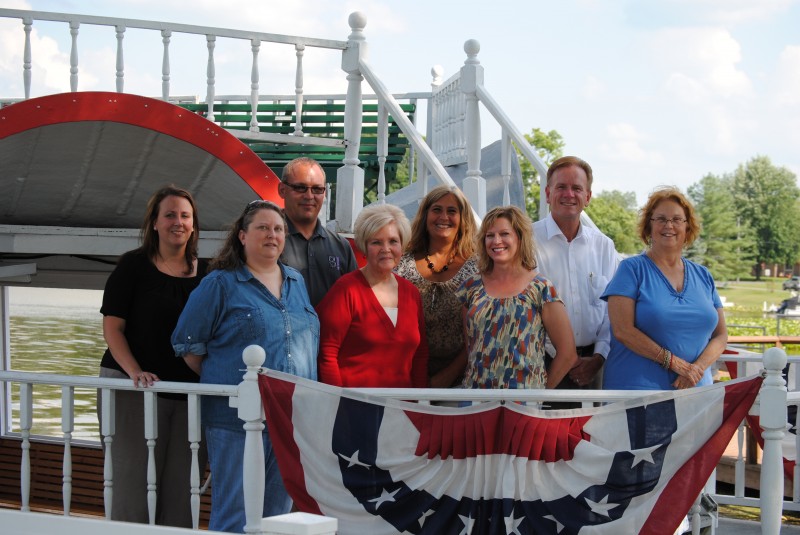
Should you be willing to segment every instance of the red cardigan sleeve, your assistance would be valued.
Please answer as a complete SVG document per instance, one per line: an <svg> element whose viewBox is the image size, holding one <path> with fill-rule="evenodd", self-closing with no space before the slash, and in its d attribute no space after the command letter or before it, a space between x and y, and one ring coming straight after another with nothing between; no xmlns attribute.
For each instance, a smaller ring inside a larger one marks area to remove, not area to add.
<svg viewBox="0 0 800 535"><path fill-rule="evenodd" d="M348 295L348 281L350 277L344 276L335 283L316 307L320 322L320 346L318 358L318 375L320 382L338 386L343 386L339 365L339 352L342 342L348 331L352 322L352 312Z"/></svg>
<svg viewBox="0 0 800 535"><path fill-rule="evenodd" d="M408 282L416 307L417 319L420 341L413 357L411 372L411 381L414 388L425 388L429 387L428 366L429 351L427 341L423 307L421 297L417 288Z"/></svg>

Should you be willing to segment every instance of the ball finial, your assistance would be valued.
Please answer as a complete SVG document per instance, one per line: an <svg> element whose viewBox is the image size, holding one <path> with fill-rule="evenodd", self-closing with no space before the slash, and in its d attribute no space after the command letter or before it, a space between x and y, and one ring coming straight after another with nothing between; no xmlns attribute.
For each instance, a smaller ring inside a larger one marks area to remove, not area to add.
<svg viewBox="0 0 800 535"><path fill-rule="evenodd" d="M248 345L243 351L243 360L248 367L252 366L259 367L264 363L266 356L265 352L263 348L257 345Z"/></svg>
<svg viewBox="0 0 800 535"><path fill-rule="evenodd" d="M357 31L363 30L365 28L367 21L366 16L363 12L355 11L349 15L348 22L352 30Z"/></svg>
<svg viewBox="0 0 800 535"><path fill-rule="evenodd" d="M474 56L478 54L480 50L480 44L478 40L474 39L470 39L465 42L464 47L464 52L470 56Z"/></svg>

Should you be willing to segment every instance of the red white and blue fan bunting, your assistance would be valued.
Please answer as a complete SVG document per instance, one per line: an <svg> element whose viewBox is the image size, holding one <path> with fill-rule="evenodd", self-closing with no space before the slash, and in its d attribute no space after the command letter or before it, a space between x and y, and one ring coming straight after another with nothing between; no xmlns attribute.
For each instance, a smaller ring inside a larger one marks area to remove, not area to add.
<svg viewBox="0 0 800 535"><path fill-rule="evenodd" d="M284 481L299 510L338 518L340 534L568 534L673 533L689 510L753 402L761 384L761 376L695 389L662 393L592 409L542 411L512 403L493 402L459 409L388 400L271 371L259 378L269 432Z"/></svg>

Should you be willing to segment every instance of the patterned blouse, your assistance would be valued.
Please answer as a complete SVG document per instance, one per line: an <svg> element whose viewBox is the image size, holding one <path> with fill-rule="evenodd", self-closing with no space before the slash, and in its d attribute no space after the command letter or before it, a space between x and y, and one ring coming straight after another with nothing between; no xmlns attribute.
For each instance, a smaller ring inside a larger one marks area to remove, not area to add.
<svg viewBox="0 0 800 535"><path fill-rule="evenodd" d="M413 255L404 253L396 269L397 274L408 280L418 288L422 299L429 350L428 376L431 377L446 367L465 347L462 316L462 304L455 296L455 292L466 279L478 272L476 258L469 258L449 281L441 282L433 282L424 278L417 269Z"/></svg>
<svg viewBox="0 0 800 535"><path fill-rule="evenodd" d="M492 298L486 292L481 276L476 275L466 280L456 292L456 296L467 308L468 361L463 388L503 388L514 389L518 388L535 389L545 388L547 377L544 359L544 347L545 331L541 315L543 304L550 302L562 302L554 287L549 280L537 274L525 290L516 296L504 298Z"/></svg>

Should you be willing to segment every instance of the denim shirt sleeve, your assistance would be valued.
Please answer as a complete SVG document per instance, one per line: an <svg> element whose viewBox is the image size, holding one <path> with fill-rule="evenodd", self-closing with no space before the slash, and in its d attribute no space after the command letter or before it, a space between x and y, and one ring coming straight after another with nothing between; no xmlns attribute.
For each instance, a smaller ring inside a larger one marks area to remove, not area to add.
<svg viewBox="0 0 800 535"><path fill-rule="evenodd" d="M217 277L211 275L204 278L196 289L192 292L173 332L171 342L177 357L182 357L188 354L203 356L208 353L207 344L212 335L214 326L220 314L220 308L224 302L223 289Z"/></svg>

